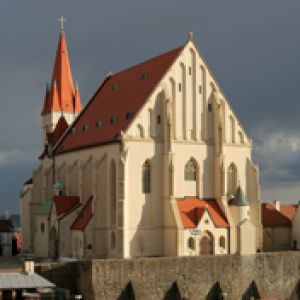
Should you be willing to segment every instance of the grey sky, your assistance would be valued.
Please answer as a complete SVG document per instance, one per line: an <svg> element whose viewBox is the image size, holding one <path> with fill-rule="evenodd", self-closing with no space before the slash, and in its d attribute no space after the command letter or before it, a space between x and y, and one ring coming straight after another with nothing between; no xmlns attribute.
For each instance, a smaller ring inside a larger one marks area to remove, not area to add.
<svg viewBox="0 0 300 300"><path fill-rule="evenodd" d="M300 2L285 0L220 1L216 0L150 0L123 0L95 1L69 0L33 1L1 0L0 5L0 149L0 211L18 212L19 194L23 182L31 176L32 169L37 166L37 157L41 150L40 112L42 107L46 82L50 80L58 40L59 28L58 18L63 15L67 18L66 33L74 79L79 82L82 98L86 102L96 89L109 70L117 71L183 44L189 31L193 31L195 41L240 119L255 143L254 159L260 164L263 199L268 200L275 197L286 202L300 200L300 125L299 121L300 103L299 87L300 51Z"/></svg>

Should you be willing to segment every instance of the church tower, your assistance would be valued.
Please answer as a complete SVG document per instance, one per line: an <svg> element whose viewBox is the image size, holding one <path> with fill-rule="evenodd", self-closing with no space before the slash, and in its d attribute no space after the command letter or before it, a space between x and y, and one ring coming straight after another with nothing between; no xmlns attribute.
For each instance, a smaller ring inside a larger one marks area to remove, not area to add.
<svg viewBox="0 0 300 300"><path fill-rule="evenodd" d="M68 54L67 45L63 26L65 19L61 16L61 30L59 40L51 82L51 84L47 86L45 94L44 105L41 115L42 119L43 141L46 146L49 143L48 138L62 122L70 125L81 111L82 107L80 95L78 87L75 87L73 81L71 68Z"/></svg>

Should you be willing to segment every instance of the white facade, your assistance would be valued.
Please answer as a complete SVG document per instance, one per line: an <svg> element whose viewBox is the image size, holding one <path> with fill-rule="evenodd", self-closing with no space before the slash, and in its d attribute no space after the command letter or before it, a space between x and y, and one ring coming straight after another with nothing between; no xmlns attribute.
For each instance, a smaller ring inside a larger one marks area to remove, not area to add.
<svg viewBox="0 0 300 300"><path fill-rule="evenodd" d="M213 238L213 254L240 253L254 253L261 245L260 189L258 181L258 169L252 162L252 141L247 135L221 90L212 76L204 60L190 38L178 56L153 90L141 109L118 141L104 145L75 150L44 159L33 177L32 198L24 204L26 198L22 199L24 211L35 203L41 203L51 198L53 183L53 168L56 180L59 179L65 185L65 194L79 196L83 205L93 195L93 220L83 232L64 231L63 236L73 243L63 255L71 255L79 257L119 257L126 258L144 256L199 255L199 242L206 233ZM191 230L184 228L176 203L187 196L199 199L210 198L217 202L229 225L228 229L216 227L208 215L203 218L209 220L208 224L200 222L198 226L199 234L195 236L195 250L188 248L188 240L191 236ZM230 196L236 191L238 184L246 194L249 204L248 208L229 205ZM196 173L195 180L185 180L185 168L190 160L195 165ZM253 237L249 240L239 238L239 225L246 218L249 225L246 231ZM145 192L143 185L143 169L146 164L150 171L149 191ZM86 238L91 240L92 250L85 251ZM67 224L71 224L72 216L66 216ZM75 245L81 245L80 250L74 250ZM58 243L65 243L60 236ZM29 222L25 216L24 225ZM228 171L234 164L234 169Z"/></svg>

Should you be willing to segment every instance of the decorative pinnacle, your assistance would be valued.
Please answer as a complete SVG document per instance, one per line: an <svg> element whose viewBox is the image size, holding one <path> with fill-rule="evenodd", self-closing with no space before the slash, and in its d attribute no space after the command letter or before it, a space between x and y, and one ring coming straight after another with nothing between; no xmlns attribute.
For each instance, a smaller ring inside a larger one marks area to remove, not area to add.
<svg viewBox="0 0 300 300"><path fill-rule="evenodd" d="M193 41L193 32L189 32L188 35L188 39L189 41Z"/></svg>
<svg viewBox="0 0 300 300"><path fill-rule="evenodd" d="M64 23L68 21L62 16L57 20L59 20L61 29L61 32L64 32Z"/></svg>

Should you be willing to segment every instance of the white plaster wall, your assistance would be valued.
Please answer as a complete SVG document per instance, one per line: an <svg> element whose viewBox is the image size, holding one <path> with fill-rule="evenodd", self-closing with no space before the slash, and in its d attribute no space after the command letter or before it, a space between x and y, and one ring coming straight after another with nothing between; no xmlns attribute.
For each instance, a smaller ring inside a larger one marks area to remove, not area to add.
<svg viewBox="0 0 300 300"><path fill-rule="evenodd" d="M41 257L45 258L48 257L49 253L49 224L48 215L37 215L35 216L36 226L34 238L34 253L36 257ZM41 231L41 226L42 222L44 225L44 232Z"/></svg>

